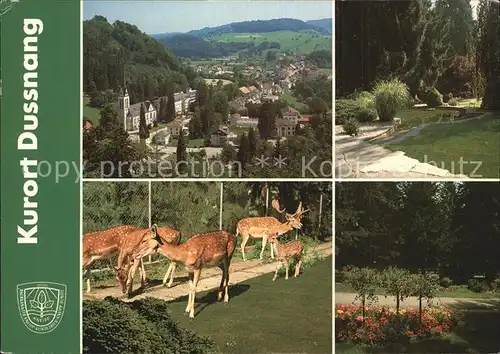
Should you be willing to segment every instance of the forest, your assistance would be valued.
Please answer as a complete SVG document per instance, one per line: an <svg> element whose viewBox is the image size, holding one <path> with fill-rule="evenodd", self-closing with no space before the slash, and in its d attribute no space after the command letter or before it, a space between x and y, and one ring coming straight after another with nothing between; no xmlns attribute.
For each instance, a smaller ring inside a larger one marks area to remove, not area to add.
<svg viewBox="0 0 500 354"><path fill-rule="evenodd" d="M389 266L395 266L408 269L413 272L421 270L433 271L453 280L454 284L464 284L475 275L483 275L490 281L499 275L500 269L500 189L498 183L458 182L411 182L389 183L375 182L371 183L336 183L336 193L335 215L336 249L336 268L352 265L382 269Z"/></svg>
<svg viewBox="0 0 500 354"><path fill-rule="evenodd" d="M500 11L498 2L480 0L475 20L469 0L418 0L404 1L390 0L381 2L367 1L335 1L336 51L336 97L345 97L356 91L368 91L380 80L399 79L407 84L412 94L421 97L431 90L436 90L442 94L460 98L483 97L482 106L486 108L500 108L500 45L499 26Z"/></svg>

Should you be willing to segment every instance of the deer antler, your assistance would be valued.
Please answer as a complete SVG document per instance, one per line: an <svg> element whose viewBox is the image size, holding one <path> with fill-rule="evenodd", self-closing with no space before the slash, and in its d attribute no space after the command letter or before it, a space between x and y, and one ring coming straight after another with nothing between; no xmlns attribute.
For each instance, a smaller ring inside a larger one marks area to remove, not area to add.
<svg viewBox="0 0 500 354"><path fill-rule="evenodd" d="M273 199L272 203L272 207L281 214L282 213L286 211L286 208L285 208L281 210L280 209L279 200L277 199Z"/></svg>

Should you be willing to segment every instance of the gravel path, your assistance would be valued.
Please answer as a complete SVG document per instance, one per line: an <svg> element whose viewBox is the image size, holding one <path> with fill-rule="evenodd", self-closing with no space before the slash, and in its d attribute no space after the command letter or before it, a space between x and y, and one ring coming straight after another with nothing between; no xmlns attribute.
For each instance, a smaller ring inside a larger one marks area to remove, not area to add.
<svg viewBox="0 0 500 354"><path fill-rule="evenodd" d="M168 301L187 295L188 291L187 273L184 271L176 271L175 276L174 283L171 288L163 287L162 284L151 284L144 292L132 297L129 299L123 295L120 288L115 286L104 288L94 288L90 294L84 294L84 299L102 299L108 296L121 297L125 301L132 301L149 296L154 297ZM276 268L276 261L268 262L255 259L246 262L240 261L232 263L230 267L230 286L258 276L274 272ZM218 288L220 283L222 272L219 268L211 268L202 271L201 278L197 288L197 292L201 292L212 289ZM332 241L318 245L315 249L320 255L327 256L332 255ZM136 281L134 284L134 289L139 288L140 282ZM269 283L273 277L269 274Z"/></svg>

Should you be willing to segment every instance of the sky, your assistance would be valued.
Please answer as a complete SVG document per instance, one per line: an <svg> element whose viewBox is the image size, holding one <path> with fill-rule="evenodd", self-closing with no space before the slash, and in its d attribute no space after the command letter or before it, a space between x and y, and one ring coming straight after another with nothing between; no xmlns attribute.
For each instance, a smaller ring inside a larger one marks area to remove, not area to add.
<svg viewBox="0 0 500 354"><path fill-rule="evenodd" d="M184 32L205 27L212 27L240 21L261 20L280 18L296 18L304 21L332 17L333 8L332 1L255 1L178 1L174 2L162 1L107 1L83 0L83 20L92 19L96 15L105 16L110 23L119 20L136 25L140 30L149 34L155 34L169 32Z"/></svg>

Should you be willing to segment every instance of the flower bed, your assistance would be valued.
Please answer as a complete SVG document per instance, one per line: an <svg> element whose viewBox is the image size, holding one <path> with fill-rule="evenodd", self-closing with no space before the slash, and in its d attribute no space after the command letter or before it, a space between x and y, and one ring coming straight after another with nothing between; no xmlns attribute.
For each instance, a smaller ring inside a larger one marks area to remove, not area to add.
<svg viewBox="0 0 500 354"><path fill-rule="evenodd" d="M335 315L335 336L337 342L349 342L367 344L397 343L408 342L413 339L418 339L436 337L444 333L450 332L456 323L456 318L453 312L445 308L428 308L422 310L422 320L420 324L419 309L401 309L398 315L394 309L390 309L373 306L367 306L365 309L365 318L362 314L362 306L350 305L337 305Z"/></svg>

